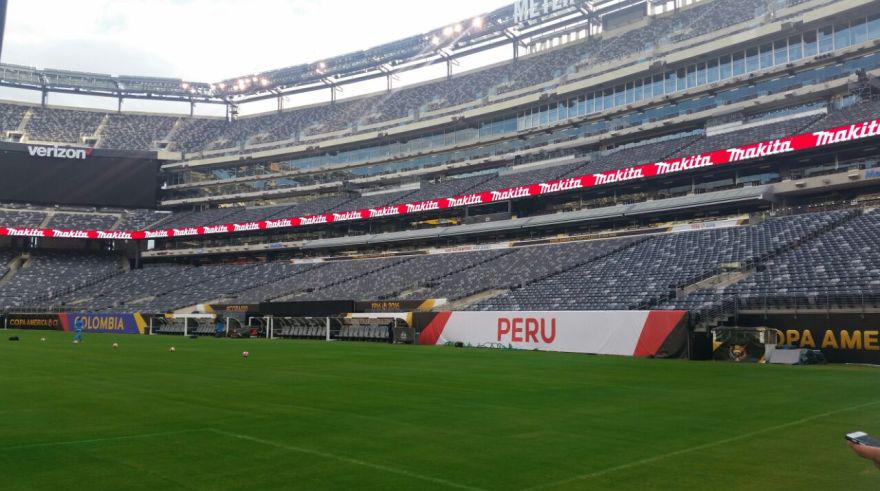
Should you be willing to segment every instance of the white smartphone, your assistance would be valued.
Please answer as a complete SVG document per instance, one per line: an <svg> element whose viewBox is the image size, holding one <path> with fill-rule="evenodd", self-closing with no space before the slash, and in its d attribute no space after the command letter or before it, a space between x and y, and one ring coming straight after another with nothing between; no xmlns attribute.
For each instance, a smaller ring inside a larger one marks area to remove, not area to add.
<svg viewBox="0 0 880 491"><path fill-rule="evenodd" d="M861 431L858 431L847 434L845 437L847 440L856 444L863 445L880 448L880 440L871 436L866 433Z"/></svg>

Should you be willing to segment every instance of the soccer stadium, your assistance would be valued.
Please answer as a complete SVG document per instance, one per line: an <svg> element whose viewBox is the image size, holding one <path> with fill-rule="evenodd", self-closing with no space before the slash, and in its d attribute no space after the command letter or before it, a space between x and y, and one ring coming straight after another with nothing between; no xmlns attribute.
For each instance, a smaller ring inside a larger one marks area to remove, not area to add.
<svg viewBox="0 0 880 491"><path fill-rule="evenodd" d="M7 62L8 41L0 48L0 489L880 489L880 441L854 432L880 434L880 0L519 0L422 31L394 18L392 2L376 2L407 34L392 42L315 59L304 48L254 72L235 69L227 79L195 80L173 73L113 74ZM0 40L15 27L16 0L0 2ZM421 15L430 19L443 2L423 2Z"/></svg>

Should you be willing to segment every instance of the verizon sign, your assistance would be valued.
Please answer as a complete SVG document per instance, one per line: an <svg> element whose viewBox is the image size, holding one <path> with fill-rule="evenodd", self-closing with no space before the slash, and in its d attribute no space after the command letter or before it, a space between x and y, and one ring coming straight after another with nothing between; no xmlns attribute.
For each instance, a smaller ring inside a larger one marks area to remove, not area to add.
<svg viewBox="0 0 880 491"><path fill-rule="evenodd" d="M73 160L84 160L91 156L93 148L82 148L66 147L52 146L30 145L27 148L31 157L40 157Z"/></svg>
<svg viewBox="0 0 880 491"><path fill-rule="evenodd" d="M880 136L880 119L866 122L793 136L664 161L621 168L616 170L566 178L558 180L455 197L440 198L424 202L396 204L377 209L337 211L322 215L284 218L240 224L227 224L164 230L126 232L49 230L32 228L0 227L0 236L21 236L100 239L109 240L139 240L159 238L247 232L269 229L280 229L438 211L451 208L469 206L617 184L660 176L667 176L694 170L732 164L857 140ZM83 159L90 155L90 149L38 146L30 146L31 155L58 158Z"/></svg>
<svg viewBox="0 0 880 491"><path fill-rule="evenodd" d="M575 6L578 2L575 0L517 0L514 4L514 18L516 23L522 23L533 19L537 19L567 8Z"/></svg>

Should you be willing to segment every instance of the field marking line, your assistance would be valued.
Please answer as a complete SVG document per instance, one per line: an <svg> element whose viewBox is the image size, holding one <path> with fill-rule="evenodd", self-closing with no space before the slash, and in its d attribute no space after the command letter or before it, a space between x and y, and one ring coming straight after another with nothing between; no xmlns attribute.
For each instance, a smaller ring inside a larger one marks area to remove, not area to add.
<svg viewBox="0 0 880 491"><path fill-rule="evenodd" d="M798 425L837 414L873 406L880 405L880 400L871 402L839 409L807 417L794 421L758 430L748 433L671 452L660 455L639 460L562 480L523 489L523 491L533 491L560 486L578 481L586 480L597 477L673 457L754 437L763 434Z"/></svg>
<svg viewBox="0 0 880 491"><path fill-rule="evenodd" d="M207 429L189 429L187 430L149 433L102 438L70 441L48 442L28 444L5 447L0 447L0 452L30 449L48 447L86 444L143 439L166 436L171 436L189 433L204 432L211 431Z"/></svg>
<svg viewBox="0 0 880 491"><path fill-rule="evenodd" d="M301 447L284 444L260 438L242 434L234 433L213 428L208 430L220 435L286 450L334 460L387 472L447 486L452 488L465 489L475 491L483 491L482 489L449 481L444 479L424 475L401 469L373 463L349 457L341 456L322 451Z"/></svg>

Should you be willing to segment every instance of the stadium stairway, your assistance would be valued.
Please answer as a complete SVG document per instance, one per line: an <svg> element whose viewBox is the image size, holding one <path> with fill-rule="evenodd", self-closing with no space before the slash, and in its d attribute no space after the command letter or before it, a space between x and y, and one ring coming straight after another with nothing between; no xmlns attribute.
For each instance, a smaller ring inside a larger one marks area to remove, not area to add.
<svg viewBox="0 0 880 491"><path fill-rule="evenodd" d="M864 211L859 209L846 214L838 221L821 228L802 238L781 246L764 256L757 258L736 272L723 271L724 267L717 269L712 276L688 285L683 285L678 289L679 298L658 299L646 308L667 309L679 308L693 303L699 298L715 297L711 304L697 309L688 309L691 313L693 327L698 330L708 330L725 323L734 317L729 299L725 299L725 292L731 287L739 284L748 279L763 266L784 254L801 247L809 246L811 243L861 217ZM761 220L755 220L756 224Z"/></svg>
<svg viewBox="0 0 880 491"><path fill-rule="evenodd" d="M300 296L304 293L312 293L330 289L336 286L358 279L367 277L388 269L396 267L407 262L411 261L416 257L406 257L396 261L390 261L378 268L372 269L360 274L344 278L335 282L327 283L318 288L309 288L304 290L296 291L278 298L272 299L274 301L286 301L295 300L297 296Z"/></svg>
<svg viewBox="0 0 880 491"><path fill-rule="evenodd" d="M645 235L645 236L622 244L618 247L604 254L593 257L588 260L578 262L570 265L566 269L560 270L550 274L534 278L522 283L518 287L510 289L490 290L483 290L463 299L457 299L452 303L457 308L464 310L469 310L473 306L501 295L512 291L525 288L533 284L566 274L568 272L584 266L588 264L600 262L610 257L627 251L646 241L651 240L652 235Z"/></svg>
<svg viewBox="0 0 880 491"><path fill-rule="evenodd" d="M3 265L5 268L4 274L0 278L0 287L11 281L11 280L18 270L24 267L28 260L28 259L21 255L16 255Z"/></svg>
<svg viewBox="0 0 880 491"><path fill-rule="evenodd" d="M489 290L485 290L476 294L463 298L455 300L442 306L443 310L458 311L462 311L469 310L470 307L486 300L489 300L502 294L510 290L500 289L493 289Z"/></svg>
<svg viewBox="0 0 880 491"><path fill-rule="evenodd" d="M466 267L461 268L453 271L448 271L439 276L428 278L415 285L411 285L393 293L389 298L410 299L419 299L419 293L427 291L437 283L443 279L465 271L477 268L497 261L503 257L514 253L514 250L509 250L498 255L476 263L470 264Z"/></svg>

